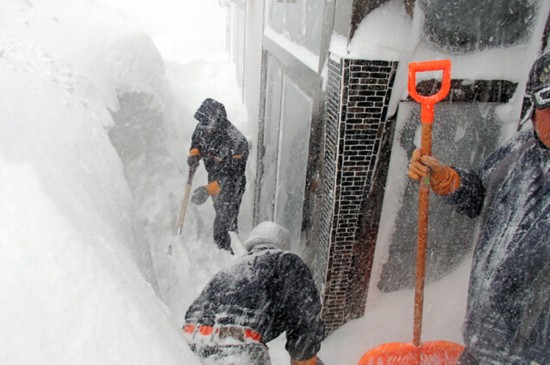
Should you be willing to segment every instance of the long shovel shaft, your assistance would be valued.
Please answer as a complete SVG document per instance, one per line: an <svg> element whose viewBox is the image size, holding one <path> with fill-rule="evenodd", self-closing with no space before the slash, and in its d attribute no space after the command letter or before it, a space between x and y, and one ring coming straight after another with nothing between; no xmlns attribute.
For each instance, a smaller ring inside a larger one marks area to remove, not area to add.
<svg viewBox="0 0 550 365"><path fill-rule="evenodd" d="M191 183L187 183L185 187L184 196L182 200L178 221L177 227L177 231L178 235L181 235L183 225L185 218L186 213L191 189Z"/></svg>
<svg viewBox="0 0 550 365"><path fill-rule="evenodd" d="M413 342L415 346L420 346L421 340L425 278L426 256L427 245L429 216L429 204L430 178L428 174L420 183L419 194L418 221L417 249L415 294L414 313ZM432 129L432 123L422 123L421 152L422 155L431 155Z"/></svg>
<svg viewBox="0 0 550 365"><path fill-rule="evenodd" d="M426 258L428 231L428 220L430 181L429 173L420 183L419 194L416 279L415 293L413 343L395 342L381 345L365 353L359 361L359 365L401 365L406 364L410 365L431 364L452 365L456 364L459 357L463 350L463 346L452 342L440 341L421 342ZM422 137L421 142L421 155L431 155L432 137L432 125L434 117L434 107L436 103L444 99L450 90L450 72L451 64L449 60L432 61L413 63L409 64L409 92L412 98L421 104ZM440 90L436 94L429 96L420 95L416 90L416 73L426 71L444 71Z"/></svg>
<svg viewBox="0 0 550 365"><path fill-rule="evenodd" d="M409 64L409 71L408 75L409 83L409 93L413 99L421 104L421 123L422 127L421 144L421 156L430 156L432 145L432 128L434 117L434 110L435 104L444 99L450 90L451 78L450 74L451 70L451 64L449 60L432 61L413 63ZM420 183L419 192L418 223L416 274L414 312L413 337L413 344L418 347L421 345L421 339L423 312L425 277L426 255L427 246L428 230L429 196L430 188L430 176L429 173ZM437 93L429 96L420 95L416 89L416 73L427 71L442 71L442 77L441 87Z"/></svg>
<svg viewBox="0 0 550 365"><path fill-rule="evenodd" d="M193 177L196 170L196 168L189 168L189 174L188 179L185 187L184 194L181 205L177 225L177 235L181 235L182 230L186 214L188 204L190 195Z"/></svg>

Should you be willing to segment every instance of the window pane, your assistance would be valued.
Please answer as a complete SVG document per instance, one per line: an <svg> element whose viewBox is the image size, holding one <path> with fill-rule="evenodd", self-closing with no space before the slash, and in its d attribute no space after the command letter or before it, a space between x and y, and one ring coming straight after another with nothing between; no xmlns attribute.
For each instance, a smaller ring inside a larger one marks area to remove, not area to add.
<svg viewBox="0 0 550 365"><path fill-rule="evenodd" d="M298 86L287 77L285 77L284 86L283 105L279 151L279 161L276 196L276 206L275 210L276 222L287 228L290 232L294 251L298 250L300 240L306 176L312 108L312 99L301 91Z"/></svg>
<svg viewBox="0 0 550 365"><path fill-rule="evenodd" d="M259 206L259 222L266 220L273 220L275 191L277 172L277 163L279 140L279 133L281 105L282 71L280 65L271 57L269 57L267 67L266 93L264 139L264 154L263 163L264 165L261 183L261 189Z"/></svg>
<svg viewBox="0 0 550 365"><path fill-rule="evenodd" d="M324 5L324 1L320 0L296 0L292 2L280 2L275 0L271 0L266 8L267 13L268 27L287 38L294 43L303 46L316 55L319 55L321 40Z"/></svg>
<svg viewBox="0 0 550 365"><path fill-rule="evenodd" d="M382 252L389 249L388 259L383 267L378 287L385 292L414 286L418 216L418 183L406 177L406 171L410 157L414 149L419 147L420 133L420 109L416 103L402 102L399 107L398 117L393 145L381 222L384 222L380 229L377 247ZM483 158L496 149L504 125L499 121L494 112L497 103L439 103L437 107L433 128L432 145L432 154L444 163L466 169L478 167ZM431 192L429 215L428 251L426 269L429 280L439 279L457 266L473 244L475 236L475 221L458 213L442 199L434 196Z"/></svg>
<svg viewBox="0 0 550 365"><path fill-rule="evenodd" d="M525 42L529 37L535 20L537 8L541 1L511 0L420 0L419 4L425 16L423 28L425 40L439 48L459 52L473 51L503 46L509 46Z"/></svg>
<svg viewBox="0 0 550 365"><path fill-rule="evenodd" d="M270 28L278 33L283 34L284 32L285 10L285 3L271 0L266 8L267 13L267 23Z"/></svg>
<svg viewBox="0 0 550 365"><path fill-rule="evenodd" d="M306 32L304 36L304 45L311 51L317 55L319 55L320 51L320 45L322 33L322 29L324 18L324 1L316 0L307 0L306 5L305 18Z"/></svg>

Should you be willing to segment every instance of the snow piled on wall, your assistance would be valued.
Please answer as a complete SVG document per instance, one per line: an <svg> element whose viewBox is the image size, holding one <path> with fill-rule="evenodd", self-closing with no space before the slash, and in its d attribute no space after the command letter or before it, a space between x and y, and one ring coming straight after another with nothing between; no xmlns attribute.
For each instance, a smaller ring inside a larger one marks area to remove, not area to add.
<svg viewBox="0 0 550 365"><path fill-rule="evenodd" d="M350 42L345 57L357 59L396 61L400 62L396 78L389 115L394 112L398 102L408 97L407 84L408 63L429 60L450 59L452 63L452 78L470 80L507 80L518 83L517 92L509 103L498 108L497 112L501 120L508 126L502 139L506 140L514 133L513 128L519 117L526 77L533 62L538 56L541 36L546 23L546 17L540 15L533 29L532 41L512 47L492 49L466 54L449 54L434 48L421 41L421 25L424 19L421 7L416 5L414 21L407 15L402 0L390 0L367 15L362 21ZM417 75L417 82L439 76L426 72ZM540 14L549 14L550 2L541 2ZM333 45L337 49L341 49L341 41Z"/></svg>

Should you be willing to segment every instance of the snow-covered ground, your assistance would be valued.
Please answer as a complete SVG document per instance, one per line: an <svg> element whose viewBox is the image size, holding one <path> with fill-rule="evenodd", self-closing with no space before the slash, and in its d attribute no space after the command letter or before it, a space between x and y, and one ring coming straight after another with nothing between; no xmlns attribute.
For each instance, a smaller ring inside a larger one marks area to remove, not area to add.
<svg viewBox="0 0 550 365"><path fill-rule="evenodd" d="M234 257L215 248L211 235L214 213L210 203L197 207L190 205L182 236L175 235L175 222L186 179L186 155L194 126L193 113L203 99L211 96L226 104L229 118L251 140L249 121L226 49L226 13L216 0L166 0L150 1L110 0L73 0L66 2L27 0L3 0L0 22L0 211L0 298L0 364L198 364L182 338L180 329L186 309L213 273L232 262ZM367 316L343 326L324 341L320 355L327 364L355 364L363 352L379 343L412 340L412 290L386 295L374 292L369 297ZM427 288L424 339L445 339L460 342L459 329L463 314L468 268L467 262L451 276ZM270 344L274 365L288 364L283 336ZM237 253L247 232L233 237ZM206 181L203 169L195 177L196 184ZM240 221L250 219L251 212L244 210Z"/></svg>

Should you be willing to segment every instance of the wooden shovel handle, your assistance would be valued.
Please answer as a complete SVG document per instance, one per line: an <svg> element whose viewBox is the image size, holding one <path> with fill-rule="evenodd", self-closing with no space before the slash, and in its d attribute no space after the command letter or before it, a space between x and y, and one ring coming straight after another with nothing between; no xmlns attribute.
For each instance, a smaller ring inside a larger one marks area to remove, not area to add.
<svg viewBox="0 0 550 365"><path fill-rule="evenodd" d="M415 292L414 315L413 344L420 347L421 339L424 295L425 275L426 257L428 230L429 196L430 188L430 176L428 175L420 181L419 194L418 219L417 246L416 271ZM422 123L421 154L431 155L431 149L432 123Z"/></svg>
<svg viewBox="0 0 550 365"><path fill-rule="evenodd" d="M192 182L194 175L196 171L196 167L190 167L189 172L188 179L185 187L184 194L181 205L177 225L177 234L181 236L182 229L184 222L188 204L191 190Z"/></svg>
<svg viewBox="0 0 550 365"><path fill-rule="evenodd" d="M421 122L422 126L421 147L421 155L431 156L432 140L432 128L434 117L434 107L436 103L444 99L450 90L451 72L451 64L450 60L436 60L438 61L417 62L409 64L408 84L409 92L412 98L421 104ZM416 266L416 277L414 311L413 339L413 343L416 347L421 345L421 338L423 311L426 257L428 228L429 199L430 185L430 175L428 175L420 181L419 194L418 219L417 253ZM441 87L439 91L433 95L426 96L418 94L416 87L416 73L427 71L442 71L442 78Z"/></svg>

